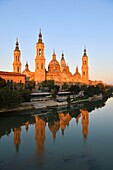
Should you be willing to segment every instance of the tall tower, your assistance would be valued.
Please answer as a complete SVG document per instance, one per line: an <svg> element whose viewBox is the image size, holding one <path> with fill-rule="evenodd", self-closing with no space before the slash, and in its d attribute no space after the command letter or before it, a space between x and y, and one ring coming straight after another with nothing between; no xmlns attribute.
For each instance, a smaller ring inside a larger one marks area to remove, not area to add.
<svg viewBox="0 0 113 170"><path fill-rule="evenodd" d="M21 73L21 64L20 57L21 53L19 49L19 47L18 38L16 41L16 46L14 51L14 55L13 68L13 72L20 73Z"/></svg>
<svg viewBox="0 0 113 170"><path fill-rule="evenodd" d="M44 43L42 41L42 36L41 31L40 29L38 41L36 45L36 51L35 66L35 81L36 83L41 82L45 80L45 64L44 49Z"/></svg>
<svg viewBox="0 0 113 170"><path fill-rule="evenodd" d="M88 57L86 53L86 48L84 48L84 53L82 59L82 83L89 84L89 72L88 61Z"/></svg>

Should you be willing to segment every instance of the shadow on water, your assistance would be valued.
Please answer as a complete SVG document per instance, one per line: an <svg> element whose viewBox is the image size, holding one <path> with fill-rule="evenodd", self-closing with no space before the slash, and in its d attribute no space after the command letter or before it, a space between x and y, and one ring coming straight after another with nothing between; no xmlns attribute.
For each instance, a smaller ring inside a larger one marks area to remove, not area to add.
<svg viewBox="0 0 113 170"><path fill-rule="evenodd" d="M105 104L106 100L100 100L96 101L86 102L83 103L75 104L68 106L63 107L49 108L46 110L35 111L33 115L19 116L8 116L10 117L4 116L0 117L0 138L5 135L9 135L10 134L12 129L23 126L26 126L27 129L27 123L32 124L36 123L35 122L35 118L34 115L38 115L38 117L43 119L45 122L46 123L50 124L54 124L54 122L59 121L59 113L63 113L64 115L69 114L73 119L73 117L77 118L80 114L80 110L87 110L89 112L97 108L97 109L105 106Z"/></svg>

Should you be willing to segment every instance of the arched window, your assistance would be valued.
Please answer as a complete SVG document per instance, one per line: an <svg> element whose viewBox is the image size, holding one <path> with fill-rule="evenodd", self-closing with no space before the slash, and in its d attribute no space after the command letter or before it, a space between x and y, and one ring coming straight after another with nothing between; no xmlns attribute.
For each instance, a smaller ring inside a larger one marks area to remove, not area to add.
<svg viewBox="0 0 113 170"><path fill-rule="evenodd" d="M19 67L17 67L17 72L19 72Z"/></svg>
<svg viewBox="0 0 113 170"><path fill-rule="evenodd" d="M41 63L41 69L43 69L43 63Z"/></svg>
<svg viewBox="0 0 113 170"><path fill-rule="evenodd" d="M41 49L39 49L39 56L41 56Z"/></svg>

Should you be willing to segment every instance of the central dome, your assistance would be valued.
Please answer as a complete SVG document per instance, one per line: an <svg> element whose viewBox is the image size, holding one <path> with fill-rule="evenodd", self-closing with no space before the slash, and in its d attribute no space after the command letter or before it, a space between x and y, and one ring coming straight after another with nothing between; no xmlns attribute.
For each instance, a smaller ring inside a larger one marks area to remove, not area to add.
<svg viewBox="0 0 113 170"><path fill-rule="evenodd" d="M52 59L49 64L48 67L48 72L60 72L60 65L58 61L56 59L56 54L54 53L53 52Z"/></svg>

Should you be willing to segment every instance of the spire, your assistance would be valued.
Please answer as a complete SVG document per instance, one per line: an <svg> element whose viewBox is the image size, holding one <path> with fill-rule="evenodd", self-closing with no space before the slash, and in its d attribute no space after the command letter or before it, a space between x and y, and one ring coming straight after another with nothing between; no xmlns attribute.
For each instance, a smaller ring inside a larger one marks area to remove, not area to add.
<svg viewBox="0 0 113 170"><path fill-rule="evenodd" d="M41 29L40 29L38 37L40 37L38 39L38 43L42 43L42 36Z"/></svg>
<svg viewBox="0 0 113 170"><path fill-rule="evenodd" d="M76 73L78 73L78 66L76 66Z"/></svg>
<svg viewBox="0 0 113 170"><path fill-rule="evenodd" d="M54 50L53 48L53 51L52 60L56 60L55 48Z"/></svg>
<svg viewBox="0 0 113 170"><path fill-rule="evenodd" d="M84 46L84 56L88 55L86 53L86 46Z"/></svg>
<svg viewBox="0 0 113 170"><path fill-rule="evenodd" d="M55 49L53 49L53 54L55 54Z"/></svg>
<svg viewBox="0 0 113 170"><path fill-rule="evenodd" d="M15 51L19 51L19 46L18 39L17 37L16 42Z"/></svg>
<svg viewBox="0 0 113 170"><path fill-rule="evenodd" d="M28 61L26 61L25 70L28 70L29 68Z"/></svg>
<svg viewBox="0 0 113 170"><path fill-rule="evenodd" d="M64 54L62 50L62 56L61 60L64 60Z"/></svg>

